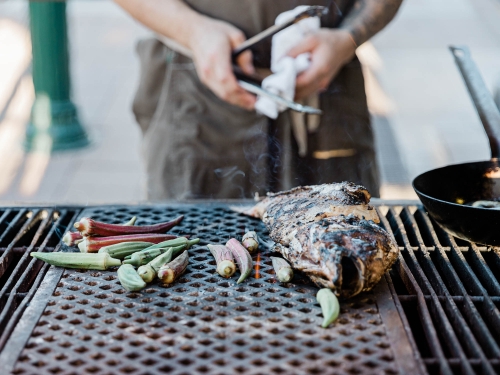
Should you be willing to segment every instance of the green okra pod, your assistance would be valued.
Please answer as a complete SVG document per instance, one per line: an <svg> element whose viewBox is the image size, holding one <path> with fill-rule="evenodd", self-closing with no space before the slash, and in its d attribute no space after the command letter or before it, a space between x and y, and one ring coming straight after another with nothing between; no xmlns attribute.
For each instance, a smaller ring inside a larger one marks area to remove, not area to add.
<svg viewBox="0 0 500 375"><path fill-rule="evenodd" d="M271 257L272 262L274 270L276 274L277 279L281 282L286 283L291 281L293 277L294 276L293 271L290 265L285 259L277 257Z"/></svg>
<svg viewBox="0 0 500 375"><path fill-rule="evenodd" d="M138 274L131 264L124 264L118 269L117 273L119 280L121 284L126 290L131 291L138 291L144 288L146 284L142 278Z"/></svg>
<svg viewBox="0 0 500 375"><path fill-rule="evenodd" d="M140 276L145 282L151 282L156 276L159 269L164 265L171 261L174 248L169 247L166 252L159 255L152 260L148 263L138 268L137 272Z"/></svg>
<svg viewBox="0 0 500 375"><path fill-rule="evenodd" d="M122 262L125 264L130 264L136 267L142 266L147 264L160 255L165 253L171 249L172 249L172 257L174 256L173 254L178 252L184 250L185 246L181 245L182 246L159 248L152 248L146 251L142 251L132 254L130 258L126 259Z"/></svg>
<svg viewBox="0 0 500 375"><path fill-rule="evenodd" d="M316 296L318 302L322 308L322 312L324 319L322 323L322 328L327 328L332 322L336 320L340 312L340 308L338 300L336 296L330 288L324 288L319 290Z"/></svg>
<svg viewBox="0 0 500 375"><path fill-rule="evenodd" d="M184 250L188 250L191 246L200 242L200 239L198 238L194 238L196 239L188 239L186 247L184 249L180 249L180 247L176 247L174 248L172 258L174 258L178 256Z"/></svg>
<svg viewBox="0 0 500 375"><path fill-rule="evenodd" d="M154 243L148 242L136 241L138 242L127 242L119 243L112 245L106 246L99 249L98 253L108 253L112 258L122 259L128 256L145 249L149 247Z"/></svg>
<svg viewBox="0 0 500 375"><path fill-rule="evenodd" d="M144 252L160 248L165 249L169 247L175 247L176 249L173 255L174 258L180 251L184 250L184 248L180 250L179 251L177 247L183 245L188 248L194 244L198 243L200 241L198 238L190 240L185 237L179 237L172 240L170 240L158 243L151 246L140 251ZM130 256L126 256L125 259L129 259L132 257Z"/></svg>
<svg viewBox="0 0 500 375"><path fill-rule="evenodd" d="M145 242L158 243L177 238L178 237L174 235L154 234L133 234L131 235L126 235L107 237L84 237L83 241L78 244L78 247L82 253L97 253L100 248L124 242Z"/></svg>
<svg viewBox="0 0 500 375"><path fill-rule="evenodd" d="M167 251L170 248L159 248L153 249L146 251L141 251L133 253L129 259L125 258L123 262L125 264L130 264L137 267L144 265L148 263L155 258L160 255Z"/></svg>
<svg viewBox="0 0 500 375"><path fill-rule="evenodd" d="M121 261L117 259L112 258L109 254L105 253L98 254L84 253L56 252L51 253L33 252L29 254L35 258L42 260L52 265L68 268L86 269L101 270L105 270L112 267L121 265Z"/></svg>

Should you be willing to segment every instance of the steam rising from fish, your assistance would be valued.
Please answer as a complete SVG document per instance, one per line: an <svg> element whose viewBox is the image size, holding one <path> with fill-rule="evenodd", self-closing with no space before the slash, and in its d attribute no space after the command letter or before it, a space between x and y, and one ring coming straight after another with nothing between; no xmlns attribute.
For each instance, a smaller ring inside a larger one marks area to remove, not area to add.
<svg viewBox="0 0 500 375"><path fill-rule="evenodd" d="M399 251L398 246L390 235L378 225L380 221L375 209L369 205L370 193L362 186L347 182L299 187L286 191L272 194L245 213L263 220L270 232L270 236L277 244L275 248L291 263L293 268L304 272L319 286L333 289L338 296L347 298L371 289L390 268L397 258Z"/></svg>

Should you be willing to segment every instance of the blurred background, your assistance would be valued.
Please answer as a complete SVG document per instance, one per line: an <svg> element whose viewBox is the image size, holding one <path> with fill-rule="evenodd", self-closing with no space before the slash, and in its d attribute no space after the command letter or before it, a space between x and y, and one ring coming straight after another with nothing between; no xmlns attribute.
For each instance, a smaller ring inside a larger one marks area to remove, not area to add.
<svg viewBox="0 0 500 375"><path fill-rule="evenodd" d="M110 0L68 0L66 12L67 31L69 68L69 81L58 82L54 95L71 98L60 109L61 123L70 126L59 130L60 140L33 136L36 132L50 123L46 109L51 105L48 98L39 98L35 103L32 72L42 64L58 63L47 56L32 64L32 34L30 30L30 6L28 0L0 0L0 202L4 205L17 202L62 203L88 204L93 203L127 203L145 200L144 172L140 152L140 131L131 112L131 102L138 83L139 66L134 47L138 39L151 36L150 32L135 21ZM500 85L500 0L405 0L395 20L378 35L358 49L358 55L364 66L367 95L376 135L378 156L382 172L382 199L417 199L411 187L411 179L424 171L449 164L489 159L489 147L483 129L447 46L451 44L468 45L493 95ZM31 25L40 36L47 31L43 23L44 15L38 12ZM47 52L42 40L33 40L33 46ZM37 119L35 128L29 124L31 110ZM50 77L41 77L39 84L51 85Z"/></svg>

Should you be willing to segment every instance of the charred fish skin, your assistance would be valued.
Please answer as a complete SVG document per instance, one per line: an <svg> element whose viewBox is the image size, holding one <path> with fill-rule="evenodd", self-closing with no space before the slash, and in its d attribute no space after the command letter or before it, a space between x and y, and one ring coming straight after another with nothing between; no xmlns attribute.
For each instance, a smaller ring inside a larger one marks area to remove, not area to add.
<svg viewBox="0 0 500 375"><path fill-rule="evenodd" d="M266 196L270 198L287 197L297 198L304 197L309 198L317 196L324 196L336 200L343 205L364 204L368 204L371 196L367 189L360 185L357 185L351 182L343 182L339 183L326 184L307 186L301 186L285 191L274 193L270 193Z"/></svg>
<svg viewBox="0 0 500 375"><path fill-rule="evenodd" d="M327 217L335 217L352 215L376 222L380 221L375 209L369 205L370 194L364 187L348 182L301 187L285 192L273 194L257 205L266 205L266 210L261 218L271 232L270 234L273 240L287 246L293 237L296 229L308 223L319 221Z"/></svg>
<svg viewBox="0 0 500 375"><path fill-rule="evenodd" d="M348 215L350 210L359 210L366 218L378 222L378 216L372 206L369 206L370 196L369 192L363 186L348 182L337 183L298 187L290 190L276 193L268 193L267 197L256 205L250 210L246 212L248 215L262 219L266 216L271 220L278 217L282 214L293 212L301 214L303 220L312 221L317 221L324 217L335 216L342 214Z"/></svg>
<svg viewBox="0 0 500 375"><path fill-rule="evenodd" d="M311 236L311 244L320 252L323 272L323 281L317 274L316 283L323 286L332 283L339 296L347 298L371 289L396 260L399 250L387 233L375 223L352 216L347 217L331 218L324 219L310 230Z"/></svg>
<svg viewBox="0 0 500 375"><path fill-rule="evenodd" d="M339 297L348 298L360 293L371 289L396 260L399 250L387 233L375 223L352 216L337 218L326 218L321 221L301 228L296 231L295 238L290 241L289 246L277 245L274 249L281 253L291 263L294 268L307 274L316 285L333 289Z"/></svg>
<svg viewBox="0 0 500 375"><path fill-rule="evenodd" d="M348 182L300 187L284 192L272 194L254 207L252 213L259 216L267 226L271 238L278 244L275 249L297 269L305 273L319 286L333 289L338 296L347 298L372 288L395 261L399 252L398 246L386 231L376 224L379 220L376 210L369 204L370 195L364 187Z"/></svg>

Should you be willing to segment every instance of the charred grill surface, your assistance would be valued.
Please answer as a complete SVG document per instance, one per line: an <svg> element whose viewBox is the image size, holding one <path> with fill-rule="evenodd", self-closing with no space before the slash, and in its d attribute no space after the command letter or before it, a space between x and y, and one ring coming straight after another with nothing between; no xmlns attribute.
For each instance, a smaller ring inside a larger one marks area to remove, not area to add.
<svg viewBox="0 0 500 375"><path fill-rule="evenodd" d="M146 374L238 374L247 375L270 374L276 375L291 374L379 373L396 374L398 355L393 350L394 339L388 335L377 305L376 291L372 291L341 302L341 317L327 330L321 327L321 310L316 301L317 287L299 271L290 283L280 283L276 278L270 256L275 255L264 247L252 255L255 269L243 283L236 284L237 276L227 279L216 274L216 261L205 246L209 243L224 243L231 237L241 238L247 228L253 228L264 242L270 241L263 223L225 208L198 204L150 208L88 208L78 216L89 216L102 221L122 222L134 214L139 218L139 223L148 224L184 214L186 219L171 231L176 234L191 234L202 241L189 250L190 262L186 272L172 285L163 285L156 281L140 292L127 292L120 285L115 270L99 271L61 270L62 276L43 302L44 309L37 324L14 366L14 374Z"/></svg>
<svg viewBox="0 0 500 375"><path fill-rule="evenodd" d="M276 280L270 258L271 252L262 250L259 275L255 271L242 285L215 275L215 260L201 248L193 251L192 261L186 273L175 285L167 288L154 285L140 293L126 293L120 286L114 271L95 272L50 268L45 277L37 261L25 268L24 255L31 245L35 251L58 251L58 239L77 216L89 216L117 223L126 222L133 214L151 224L184 213L187 218L180 228L211 243L243 235L247 228L254 228L264 243L270 239L263 223L235 213L225 205L116 206L88 208L80 214L81 208L0 208L0 280L3 335L11 338L0 351L1 373L28 374L101 374L114 373L135 374L152 373L187 374L336 374L340 373L433 374L499 374L500 369L500 253L497 248L486 247L455 239L430 220L422 206L393 203L376 202L380 225L395 236L401 252L395 265L374 289L341 302L341 316L326 330L320 327L321 315L314 297L318 289L298 271L291 283L280 283ZM45 221L43 211L51 212L58 212L51 221Z"/></svg>

